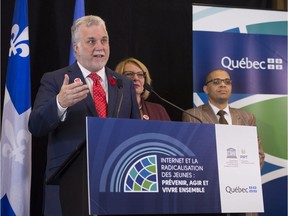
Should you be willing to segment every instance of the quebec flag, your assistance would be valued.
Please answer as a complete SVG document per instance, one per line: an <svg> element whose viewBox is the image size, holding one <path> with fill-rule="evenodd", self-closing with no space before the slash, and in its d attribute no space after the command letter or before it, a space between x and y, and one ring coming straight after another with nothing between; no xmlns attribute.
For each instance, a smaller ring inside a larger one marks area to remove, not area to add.
<svg viewBox="0 0 288 216"><path fill-rule="evenodd" d="M28 11L27 0L15 0L14 16L12 24L11 36L8 62L3 110L1 138L0 146L1 186L0 196L1 200L1 216L26 216L30 215L30 199L31 177L31 135L28 129L28 119L31 111L30 66L28 27Z"/></svg>
<svg viewBox="0 0 288 216"><path fill-rule="evenodd" d="M76 0L75 3L74 13L73 22L79 18L85 15L85 7L84 0ZM69 65L73 63L75 60L73 45L73 41L71 41L70 53L69 60Z"/></svg>

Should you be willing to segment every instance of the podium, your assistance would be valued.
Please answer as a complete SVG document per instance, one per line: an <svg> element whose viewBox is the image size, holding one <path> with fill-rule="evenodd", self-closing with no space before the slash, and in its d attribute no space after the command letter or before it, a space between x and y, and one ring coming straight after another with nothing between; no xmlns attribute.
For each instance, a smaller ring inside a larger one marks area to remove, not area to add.
<svg viewBox="0 0 288 216"><path fill-rule="evenodd" d="M209 124L195 124L184 122L171 122L122 119L103 119L92 117L87 117L86 125L87 135L87 155L83 154L83 160L87 158L87 198L89 214L95 215L180 214L260 212L264 212L256 127L248 126L217 125Z"/></svg>
<svg viewBox="0 0 288 216"><path fill-rule="evenodd" d="M208 214L258 212L264 211L256 127L248 126L201 124L196 124L185 122L148 121L127 119L105 119L94 117L86 117L86 133L87 141L76 150L47 183L59 185L62 212L64 216L111 215L158 215L172 214L176 215L191 214Z"/></svg>

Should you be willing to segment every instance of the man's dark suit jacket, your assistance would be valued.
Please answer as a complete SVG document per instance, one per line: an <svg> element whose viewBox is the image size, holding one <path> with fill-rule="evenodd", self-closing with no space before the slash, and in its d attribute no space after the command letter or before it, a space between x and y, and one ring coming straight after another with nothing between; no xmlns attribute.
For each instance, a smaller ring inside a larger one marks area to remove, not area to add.
<svg viewBox="0 0 288 216"><path fill-rule="evenodd" d="M81 148L85 145L86 137L86 116L98 116L91 93L83 100L72 106L67 109L65 121L61 121L58 115L56 97L60 91L64 78L64 74L68 74L70 83L74 82L74 78L80 78L84 84L86 82L78 65L76 62L69 66L50 73L44 74L41 80L41 84L37 94L29 120L29 129L33 136L48 136L47 159L46 172L45 176L47 180L55 179L55 173L59 173L63 166L67 161L78 149L82 149L76 159L70 163L68 171L62 172L59 180L58 185L45 185L45 195L44 215L78 215L87 215L87 200L86 196L87 192L86 159L86 152ZM108 79L108 117L117 118L129 118L140 119L140 114L135 91L132 81L105 67L105 72ZM123 87L117 86L116 79L121 79L123 83ZM67 181L68 177L68 183L63 185L63 181Z"/></svg>
<svg viewBox="0 0 288 216"><path fill-rule="evenodd" d="M214 113L212 108L209 104L205 104L198 107L186 110L187 112L191 114L192 116L189 115L187 113L183 113L182 120L188 122L199 123L198 119L191 117L194 116L198 117L203 123L219 124L218 118L217 117ZM232 121L232 125L239 125L256 126L256 120L255 116L251 113L244 110L232 108L230 106L229 109L231 115ZM262 167L264 163L264 159L265 157L263 149L261 142L261 141L258 137L258 144L259 154L260 166Z"/></svg>
<svg viewBox="0 0 288 216"><path fill-rule="evenodd" d="M78 64L75 62L69 66L56 71L44 74L41 80L41 84L35 100L34 105L29 120L29 131L35 136L49 135L48 139L47 160L46 178L49 178L73 151L85 143L86 135L86 116L98 116L91 94L86 98L73 106L68 108L65 121L60 121L57 111L56 95L59 93L64 79L64 74L68 74L70 83L74 82L74 78L80 78L84 84L86 83ZM134 86L130 80L107 68L105 68L106 75L108 79L108 117L128 118L132 118L136 119L140 118L139 110L136 99ZM121 79L123 82L123 88L119 89L115 82L113 83L109 82L109 78L114 80ZM123 95L120 112L117 113L119 106L121 95Z"/></svg>

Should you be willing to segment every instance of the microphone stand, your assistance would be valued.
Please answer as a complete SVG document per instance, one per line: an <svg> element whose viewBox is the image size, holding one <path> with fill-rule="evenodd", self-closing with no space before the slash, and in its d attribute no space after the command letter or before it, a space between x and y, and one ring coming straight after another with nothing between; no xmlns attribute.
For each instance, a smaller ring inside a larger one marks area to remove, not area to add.
<svg viewBox="0 0 288 216"><path fill-rule="evenodd" d="M123 89L122 91L123 85L123 81L121 79L117 79L116 81L118 89L121 91L120 101L118 107L117 111L116 118L119 118L119 115L122 104L123 96Z"/></svg>
<svg viewBox="0 0 288 216"><path fill-rule="evenodd" d="M197 120L201 123L203 123L201 119L191 114L185 110L174 104L167 100L163 98L156 92L155 92L149 84L145 83L144 85L144 89L145 89L150 92L154 93L159 99L167 103L175 108L176 108L181 111L188 115Z"/></svg>

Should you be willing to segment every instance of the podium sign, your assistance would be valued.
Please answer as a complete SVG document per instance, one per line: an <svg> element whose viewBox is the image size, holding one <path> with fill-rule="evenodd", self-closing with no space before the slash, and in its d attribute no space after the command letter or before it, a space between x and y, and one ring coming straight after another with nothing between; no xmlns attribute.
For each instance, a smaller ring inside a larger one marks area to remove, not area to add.
<svg viewBox="0 0 288 216"><path fill-rule="evenodd" d="M257 132L255 127L205 124L195 124L183 122L171 122L122 119L103 119L92 117L87 117L87 141L88 199L90 214L104 215L115 214L170 214L203 213L264 212L258 151Z"/></svg>

